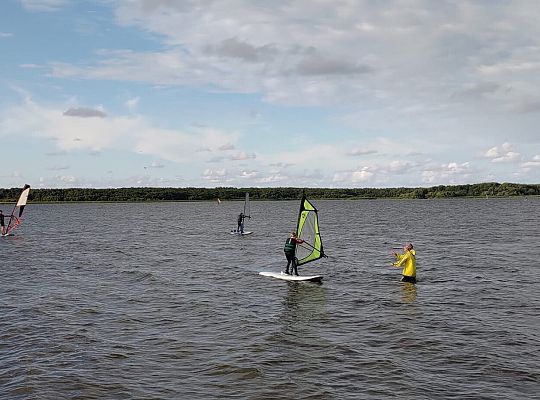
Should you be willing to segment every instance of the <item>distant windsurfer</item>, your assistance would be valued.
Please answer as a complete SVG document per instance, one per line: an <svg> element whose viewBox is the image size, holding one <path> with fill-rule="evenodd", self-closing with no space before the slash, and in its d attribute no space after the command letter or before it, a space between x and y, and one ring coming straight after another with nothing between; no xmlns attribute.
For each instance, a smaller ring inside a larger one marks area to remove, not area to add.
<svg viewBox="0 0 540 400"><path fill-rule="evenodd" d="M1 209L0 211L0 220L1 234L4 235L5 235L5 216L2 211Z"/></svg>
<svg viewBox="0 0 540 400"><path fill-rule="evenodd" d="M246 218L250 218L250 216L246 216L242 211L238 216L237 224L238 222L238 224L236 232L243 233L244 233L244 219Z"/></svg>
<svg viewBox="0 0 540 400"><path fill-rule="evenodd" d="M284 251L287 261L287 265L285 273L287 274L292 274L298 276L296 254L295 256L296 250L296 245L299 244L304 243L304 240L297 238L297 233L293 230L290 235L285 244ZM289 266L291 266L290 273L289 272Z"/></svg>
<svg viewBox="0 0 540 400"><path fill-rule="evenodd" d="M402 254L394 253L396 260L392 265L399 268L401 267L403 268L402 275L402 282L416 283L416 253L413 247L412 243L408 243L403 247L404 253Z"/></svg>

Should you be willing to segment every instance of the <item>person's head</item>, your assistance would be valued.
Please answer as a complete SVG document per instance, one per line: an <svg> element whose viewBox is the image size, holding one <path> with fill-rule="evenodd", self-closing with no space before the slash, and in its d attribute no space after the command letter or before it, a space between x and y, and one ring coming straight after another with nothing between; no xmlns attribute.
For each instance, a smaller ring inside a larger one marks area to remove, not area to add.
<svg viewBox="0 0 540 400"><path fill-rule="evenodd" d="M292 237L296 237L297 235L298 234L294 231L292 231L291 234Z"/></svg>
<svg viewBox="0 0 540 400"><path fill-rule="evenodd" d="M413 244L411 243L406 243L404 247L405 252L406 251L409 251L413 249Z"/></svg>

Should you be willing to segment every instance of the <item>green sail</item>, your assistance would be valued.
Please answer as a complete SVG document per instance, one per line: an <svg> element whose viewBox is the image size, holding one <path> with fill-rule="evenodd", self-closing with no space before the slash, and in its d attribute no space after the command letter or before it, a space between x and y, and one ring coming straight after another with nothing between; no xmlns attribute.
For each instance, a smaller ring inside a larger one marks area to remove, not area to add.
<svg viewBox="0 0 540 400"><path fill-rule="evenodd" d="M319 224L317 210L313 204L304 196L303 197L301 203L296 232L297 232L297 237L305 241L305 243L297 245L296 252L296 257L298 260L298 266L325 257L321 238L319 230Z"/></svg>

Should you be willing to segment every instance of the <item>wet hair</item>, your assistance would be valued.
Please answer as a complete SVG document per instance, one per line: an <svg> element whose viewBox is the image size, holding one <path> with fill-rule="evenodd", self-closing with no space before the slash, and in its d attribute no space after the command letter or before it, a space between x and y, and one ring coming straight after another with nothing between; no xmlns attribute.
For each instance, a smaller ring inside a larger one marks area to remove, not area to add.
<svg viewBox="0 0 540 400"><path fill-rule="evenodd" d="M411 243L406 243L405 247L408 249L413 249L413 244Z"/></svg>

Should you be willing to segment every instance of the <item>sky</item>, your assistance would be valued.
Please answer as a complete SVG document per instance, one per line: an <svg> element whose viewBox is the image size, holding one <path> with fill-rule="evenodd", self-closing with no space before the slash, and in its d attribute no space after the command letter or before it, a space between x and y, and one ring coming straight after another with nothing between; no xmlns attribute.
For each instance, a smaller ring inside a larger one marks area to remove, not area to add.
<svg viewBox="0 0 540 400"><path fill-rule="evenodd" d="M298 0L294 1L238 0L3 0L0 4L0 135L3 151L0 187L22 187L26 182L35 188L184 187L276 187L283 186L340 188L426 186L488 182L540 183L540 9L536 0Z"/></svg>

